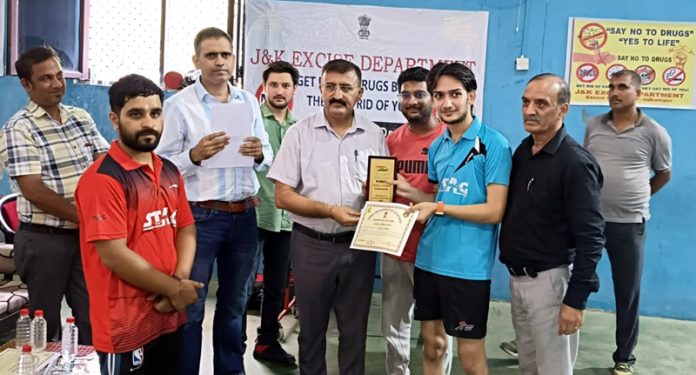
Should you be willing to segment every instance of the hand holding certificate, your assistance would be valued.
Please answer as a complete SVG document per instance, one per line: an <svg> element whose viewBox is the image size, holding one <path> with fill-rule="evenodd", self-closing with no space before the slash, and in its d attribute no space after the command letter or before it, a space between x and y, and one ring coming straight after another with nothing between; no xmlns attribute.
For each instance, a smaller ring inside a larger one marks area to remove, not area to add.
<svg viewBox="0 0 696 375"><path fill-rule="evenodd" d="M403 204L367 201L362 211L351 246L354 249L382 252L396 256L401 256L407 240L418 216L417 213L406 214L406 210L410 207Z"/></svg>

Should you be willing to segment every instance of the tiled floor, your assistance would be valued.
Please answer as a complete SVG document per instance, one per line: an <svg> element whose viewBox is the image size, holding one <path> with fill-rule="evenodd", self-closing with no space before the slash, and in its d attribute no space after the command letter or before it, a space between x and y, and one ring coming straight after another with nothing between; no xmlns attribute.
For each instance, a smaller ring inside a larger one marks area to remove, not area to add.
<svg viewBox="0 0 696 375"><path fill-rule="evenodd" d="M696 322L643 317L640 322L641 338L636 351L638 362L635 375L692 375L696 373ZM614 314L596 311L588 311L583 327L579 357L575 367L575 375L610 375L611 355L613 350ZM491 302L486 343L489 367L492 375L510 375L518 373L515 359L508 356L497 347L501 341L511 339L513 335L510 319L509 304L504 302ZM374 294L368 329L366 361L367 365L366 374L373 375L384 374L384 342L381 336L379 321L381 309L380 294ZM200 373L204 375L212 375L212 313L214 309L214 288L211 284L211 293L206 302L206 317L204 323L204 341ZM274 367L270 367L253 359L250 344L245 357L247 375L263 375L270 374L291 375L299 374L299 370ZM286 316L283 321L285 336L284 348L297 357L297 344L298 322L293 316ZM338 374L336 359L338 344L338 333L332 321L327 341L327 362L330 375ZM421 347L417 346L418 326L416 323L412 333L412 362L410 367L413 375L421 373ZM248 320L248 335L252 344L255 337L255 331L259 323L258 312L251 311ZM455 361L452 374L463 374ZM62 312L64 317L70 315L66 305Z"/></svg>
<svg viewBox="0 0 696 375"><path fill-rule="evenodd" d="M689 375L696 374L696 322L690 322L646 317L641 319L641 339L636 351L638 362L635 374L666 375ZM588 311L583 327L579 357L575 367L575 375L608 375L611 364L611 354L613 350L614 314L595 311ZM519 374L515 360L497 348L501 341L513 338L513 332L510 321L509 303L492 301L490 309L487 340L486 344L490 373L504 375ZM366 361L367 365L366 375L384 374L384 343L380 330L381 299L379 294L374 294L368 330ZM253 359L250 346L245 357L246 370L248 375L277 374L299 374L299 371L267 366ZM297 342L298 322L293 316L287 316L282 322L286 336L284 346L290 353L297 355ZM211 335L211 314L206 314L204 333L206 339L201 370L201 374L212 374ZM338 374L336 359L338 340L338 332L332 322L327 342L327 363L330 374ZM413 374L421 374L421 347L417 346L418 326L416 324L412 334L412 362L410 367ZM252 341L255 336L255 330L259 323L258 312L251 312L248 321L248 334ZM206 312L211 312L214 307L214 298L208 298ZM452 374L464 374L455 361Z"/></svg>

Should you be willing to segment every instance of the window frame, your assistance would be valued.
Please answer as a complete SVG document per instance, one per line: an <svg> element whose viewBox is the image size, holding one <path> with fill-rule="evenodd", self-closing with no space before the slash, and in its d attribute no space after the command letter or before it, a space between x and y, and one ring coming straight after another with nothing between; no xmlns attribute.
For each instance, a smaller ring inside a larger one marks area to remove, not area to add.
<svg viewBox="0 0 696 375"><path fill-rule="evenodd" d="M75 78L81 80L85 80L89 79L89 61L88 57L89 43L89 0L74 0L76 7L79 7L80 13L80 21L78 25L79 31L79 54L77 62L78 69L64 70L64 78ZM8 40L9 66L9 72L12 76L17 74L14 64L20 55L19 46L19 0L8 0L9 6L8 18L9 30Z"/></svg>

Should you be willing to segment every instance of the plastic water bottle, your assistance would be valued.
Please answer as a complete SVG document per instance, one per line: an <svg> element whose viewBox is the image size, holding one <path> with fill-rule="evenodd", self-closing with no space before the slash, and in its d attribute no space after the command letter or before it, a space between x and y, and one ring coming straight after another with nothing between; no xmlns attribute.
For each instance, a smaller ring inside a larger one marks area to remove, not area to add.
<svg viewBox="0 0 696 375"><path fill-rule="evenodd" d="M31 344L33 348L33 352L40 352L44 351L47 345L47 323L43 316L43 310L36 310L34 313L34 317L31 323L30 335L31 337Z"/></svg>
<svg viewBox="0 0 696 375"><path fill-rule="evenodd" d="M34 357L32 354L32 349L31 345L22 345L22 351L19 357L17 365L17 370L16 375L34 375Z"/></svg>
<svg viewBox="0 0 696 375"><path fill-rule="evenodd" d="M30 329L31 325L31 319L29 315L29 309L20 309L20 316L16 323L16 341L15 339L16 348L21 349L26 345L30 345L31 343Z"/></svg>
<svg viewBox="0 0 696 375"><path fill-rule="evenodd" d="M75 324L75 317L68 317L62 331L61 354L65 365L70 366L74 360L76 356L77 352L78 340L78 328Z"/></svg>

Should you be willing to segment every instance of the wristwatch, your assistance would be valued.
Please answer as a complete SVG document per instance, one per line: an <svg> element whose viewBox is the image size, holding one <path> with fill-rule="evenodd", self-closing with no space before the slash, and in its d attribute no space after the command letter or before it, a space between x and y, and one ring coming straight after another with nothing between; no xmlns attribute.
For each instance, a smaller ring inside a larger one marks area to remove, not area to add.
<svg viewBox="0 0 696 375"><path fill-rule="evenodd" d="M444 202L442 201L438 201L436 206L436 210L434 214L439 216L443 216L444 214Z"/></svg>

